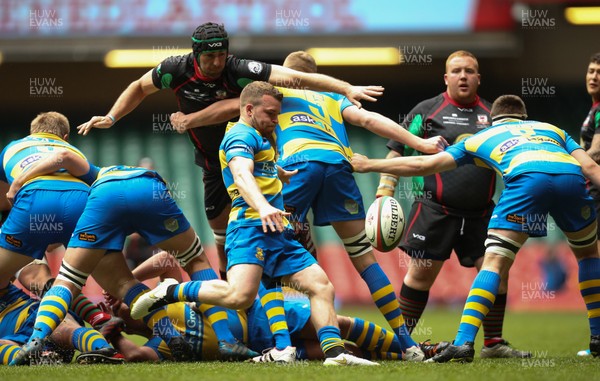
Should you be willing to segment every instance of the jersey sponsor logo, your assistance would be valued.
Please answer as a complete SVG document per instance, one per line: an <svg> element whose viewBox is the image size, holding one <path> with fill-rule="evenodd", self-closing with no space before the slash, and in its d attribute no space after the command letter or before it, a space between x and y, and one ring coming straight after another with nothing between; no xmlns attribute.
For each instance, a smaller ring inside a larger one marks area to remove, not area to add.
<svg viewBox="0 0 600 381"><path fill-rule="evenodd" d="M206 87L213 88L217 85L214 83L209 83L203 82L202 85ZM196 89L195 91L197 91Z"/></svg>
<svg viewBox="0 0 600 381"><path fill-rule="evenodd" d="M515 138L507 141L502 144L499 150L500 150L501 153L505 153L507 151L511 148L519 144L520 140L516 138Z"/></svg>
<svg viewBox="0 0 600 381"><path fill-rule="evenodd" d="M80 241L91 242L96 242L97 240L97 236L94 234L87 233L83 232L85 233L81 233L77 236Z"/></svg>
<svg viewBox="0 0 600 381"><path fill-rule="evenodd" d="M257 247L255 256L258 260L263 261L265 260L263 249L259 247Z"/></svg>
<svg viewBox="0 0 600 381"><path fill-rule="evenodd" d="M22 241L18 239L11 235L7 235L5 239L7 243L15 247L21 248L23 246Z"/></svg>
<svg viewBox="0 0 600 381"><path fill-rule="evenodd" d="M252 73L257 74L257 75L261 73L263 69L263 65L261 63L254 61L250 61L248 64L248 68Z"/></svg>
<svg viewBox="0 0 600 381"><path fill-rule="evenodd" d="M458 107L458 110L462 112L469 112L469 113L473 112L473 109L471 108L462 108ZM456 116L456 114L453 114L453 116Z"/></svg>
<svg viewBox="0 0 600 381"><path fill-rule="evenodd" d="M290 119L292 123L307 123L316 124L315 120L310 116L305 114L296 114L292 116L291 115Z"/></svg>
<svg viewBox="0 0 600 381"><path fill-rule="evenodd" d="M426 237L423 235L415 233L412 234L413 238L415 238L421 241L425 241Z"/></svg>
<svg viewBox="0 0 600 381"><path fill-rule="evenodd" d="M25 158L20 164L20 168L22 169L29 165L30 164L39 160L43 157L42 156L38 154L34 154Z"/></svg>
<svg viewBox="0 0 600 381"><path fill-rule="evenodd" d="M165 228L170 232L174 232L179 229L179 224L176 218L171 217L163 222Z"/></svg>
<svg viewBox="0 0 600 381"><path fill-rule="evenodd" d="M510 222L521 224L525 224L526 223L526 219L524 216L520 216L515 214L509 214L511 215L507 215L506 219L509 223Z"/></svg>

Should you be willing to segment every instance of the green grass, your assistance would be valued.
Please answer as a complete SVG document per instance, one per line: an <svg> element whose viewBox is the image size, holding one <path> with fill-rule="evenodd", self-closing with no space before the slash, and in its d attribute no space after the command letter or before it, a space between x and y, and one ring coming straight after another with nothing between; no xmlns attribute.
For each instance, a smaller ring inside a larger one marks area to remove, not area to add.
<svg viewBox="0 0 600 381"><path fill-rule="evenodd" d="M358 368L323 368L320 362L301 362L292 366L269 364L222 363L214 362L188 364L174 363L152 364L129 364L121 366L84 366L76 365L25 367L16 368L4 366L0 367L0 381L32 380L91 381L123 380L132 381L176 380L181 381L196 380L275 381L331 381L335 380L359 381L452 380L470 381L479 380L594 380L600 377L600 360L575 357L576 352L587 345L589 338L587 321L585 313L544 312L540 313L513 313L508 315L505 324L505 335L516 347L533 351L537 358L526 360L483 360L478 358L471 364L423 364L385 361L380 367ZM417 328L415 339L422 340L429 338L436 340L451 339L455 333L460 315L458 310L432 310L425 313L421 324ZM367 312L363 309L345 309L343 314L360 316L381 323L383 319L371 310ZM476 343L477 353L481 347L481 337Z"/></svg>

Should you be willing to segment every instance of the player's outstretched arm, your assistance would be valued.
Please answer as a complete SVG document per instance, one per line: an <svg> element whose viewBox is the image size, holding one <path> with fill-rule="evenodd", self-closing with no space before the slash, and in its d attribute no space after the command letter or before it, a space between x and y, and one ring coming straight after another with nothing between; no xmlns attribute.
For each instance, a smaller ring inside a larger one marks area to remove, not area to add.
<svg viewBox="0 0 600 381"><path fill-rule="evenodd" d="M445 152L441 152L434 155L410 157L398 157L390 159L370 159L363 155L355 153L351 159L351 163L355 171L360 173L369 172L389 173L400 176L424 176L456 168L456 163L451 155Z"/></svg>
<svg viewBox="0 0 600 381"><path fill-rule="evenodd" d="M65 169L72 175L78 177L87 176L90 172L91 168L88 161L72 151L64 150L48 156L33 164L31 168L23 172L14 179L6 196L9 202L13 203L14 198L18 191L24 184L30 180L43 175L51 174L61 169Z"/></svg>
<svg viewBox="0 0 600 381"><path fill-rule="evenodd" d="M383 137L394 140L411 147L420 152L428 154L434 154L443 151L448 144L446 140L440 136L424 139L414 135L392 120L378 113L369 111L355 107L346 107L342 113L344 120L354 125L365 128L371 132Z"/></svg>
<svg viewBox="0 0 600 381"><path fill-rule="evenodd" d="M234 98L230 99L225 99L212 104L206 108L193 113L187 114L180 112L178 112L171 114L170 119L171 124L179 133L183 133L189 129L194 128L213 125L223 123L239 116L240 105L239 98Z"/></svg>
<svg viewBox="0 0 600 381"><path fill-rule="evenodd" d="M394 197L395 191L398 181L398 176L390 173L380 173L380 181L376 191L376 198L384 196ZM397 157L401 157L400 153L390 149L385 159L389 159Z"/></svg>
<svg viewBox="0 0 600 381"><path fill-rule="evenodd" d="M262 222L263 232L267 233L267 228L272 232L283 232L284 227L283 222L283 217L290 214L274 207L270 205L262 193L253 175L254 162L250 159L238 156L236 156L229 161L228 165L231 171L235 183L241 195L248 205L259 213Z"/></svg>
<svg viewBox="0 0 600 381"><path fill-rule="evenodd" d="M587 178L597 187L600 187L600 166L582 149L577 149L570 153L580 164L584 175Z"/></svg>
<svg viewBox="0 0 600 381"><path fill-rule="evenodd" d="M353 86L347 82L322 74L300 72L292 69L277 65L272 65L272 70L268 82L276 86L286 87L307 88L312 90L321 91L333 92L345 95L354 105L360 108L361 106L360 100L365 100L375 102L375 97L383 95L384 88L380 86Z"/></svg>
<svg viewBox="0 0 600 381"><path fill-rule="evenodd" d="M144 99L147 96L160 90L154 86L152 79L152 69L137 80L131 83L120 95L106 116L94 116L87 122L82 124L77 127L78 133L86 136L92 128L109 128L120 119L135 109Z"/></svg>

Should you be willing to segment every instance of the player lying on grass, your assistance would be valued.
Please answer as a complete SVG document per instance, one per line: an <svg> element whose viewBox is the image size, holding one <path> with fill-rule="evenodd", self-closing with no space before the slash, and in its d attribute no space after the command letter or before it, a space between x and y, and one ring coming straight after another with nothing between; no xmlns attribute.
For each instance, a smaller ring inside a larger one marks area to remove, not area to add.
<svg viewBox="0 0 600 381"><path fill-rule="evenodd" d="M502 175L505 186L488 226L488 235L483 265L473 283L466 302L458 331L454 343L428 361L435 362L471 362L474 356L474 340L482 321L494 303L501 278L506 277L518 251L530 236L538 237L546 235L547 227L545 222L550 214L557 225L565 234L579 265L579 287L587 308L591 332L590 351L595 357L600 354L600 259L598 254L596 216L592 199L587 191L585 178L590 179L596 186L600 186L600 168L580 146L562 129L547 123L526 120L526 108L522 99L514 95L504 95L495 100L491 110L492 126L450 147L444 152L431 156L407 157L379 160L371 160L362 155L355 154L351 162L357 172L382 172L405 176L427 175L453 169L460 165L469 163L492 168Z"/></svg>
<svg viewBox="0 0 600 381"><path fill-rule="evenodd" d="M399 341L393 333L371 322L357 318L338 315L337 318L343 338L347 340L346 347L356 355L365 358L398 360L403 358ZM214 332L210 328L202 314L189 303L179 303L167 305L167 315L196 351L194 359L198 361L206 361L219 359ZM113 336L110 342L130 361L158 361L171 358L168 349L160 339L140 321L131 319L128 307L119 301L109 298L114 313L126 321L126 333L137 334L150 338L148 342L141 347L122 335ZM310 321L310 308L308 299L286 300L284 304L287 323L291 334L292 344L296 349L296 354L299 359L323 359L323 354L314 328ZM252 306L244 311L227 310L230 328L240 341L244 341L254 351L264 351L273 347L275 343L268 321L259 300L255 300ZM149 259L133 271L137 279L141 281L154 277L173 278L178 281L182 280L180 268L174 259L166 252L162 252ZM436 346L428 344L421 346L429 357L443 349L447 343Z"/></svg>
<svg viewBox="0 0 600 381"><path fill-rule="evenodd" d="M131 303L149 288L134 279L121 252L127 235L137 231L149 242L167 250L185 265L203 255L203 248L195 232L171 196L163 179L154 171L136 167L114 166L100 169L91 165L80 157L68 151L60 151L39 161L28 171L20 175L20 181L14 181L11 187L35 177L65 169L75 176L85 173L95 172L94 179L84 211L72 235L56 281L41 301L32 335L20 354L13 359L10 365L20 365L26 363L29 357L41 351L45 340L63 319L72 300L78 296L89 275L93 272L95 280L105 289ZM160 309L147 318L161 324L159 332L168 344L177 359L186 361L191 355L192 349L165 316L165 309ZM220 350L224 349L227 356L244 359L259 355L236 342L231 334L232 343L219 341Z"/></svg>
<svg viewBox="0 0 600 381"><path fill-rule="evenodd" d="M30 358L30 365L43 364L70 363L76 350L82 352L77 358L77 363L112 363L116 364L125 362L123 356L112 347L101 333L91 328L84 327L83 322L70 310L65 319L51 335L43 350L35 356ZM26 342L33 332L34 321L40 304L39 300L32 298L12 283L7 288L0 290L0 358L3 365L8 364L21 351L20 346ZM18 279L21 284L30 285L37 290L43 290L50 275L47 265L40 261L36 261L22 269L18 275ZM121 320L113 317L113 320ZM43 282L38 283L41 278Z"/></svg>

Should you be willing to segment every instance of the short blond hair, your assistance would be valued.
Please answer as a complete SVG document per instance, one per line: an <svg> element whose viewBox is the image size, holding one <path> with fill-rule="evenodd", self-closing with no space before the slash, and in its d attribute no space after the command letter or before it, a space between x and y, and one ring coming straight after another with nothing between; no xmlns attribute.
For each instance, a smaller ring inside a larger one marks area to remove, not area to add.
<svg viewBox="0 0 600 381"><path fill-rule="evenodd" d="M479 72L479 68L478 61L474 54L468 51L464 50L459 50L454 52L449 55L446 61L446 73L448 70L448 66L451 60L457 57L468 57L472 58L475 62L475 66L478 73Z"/></svg>
<svg viewBox="0 0 600 381"><path fill-rule="evenodd" d="M259 81L255 81L247 85L242 91L240 95L240 102L241 108L244 108L246 104L252 104L253 106L257 106L261 104L263 95L268 95L273 97L281 102L283 98L283 94L271 84L266 82Z"/></svg>
<svg viewBox="0 0 600 381"><path fill-rule="evenodd" d="M56 135L61 138L69 135L70 127L68 119L62 114L57 112L52 111L50 112L44 112L37 115L35 119L31 122L30 129L30 134L39 133L48 133Z"/></svg>
<svg viewBox="0 0 600 381"><path fill-rule="evenodd" d="M289 68L302 72L309 73L317 73L317 65L315 59L308 53L304 51L297 51L289 54L284 61L283 66Z"/></svg>

